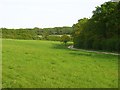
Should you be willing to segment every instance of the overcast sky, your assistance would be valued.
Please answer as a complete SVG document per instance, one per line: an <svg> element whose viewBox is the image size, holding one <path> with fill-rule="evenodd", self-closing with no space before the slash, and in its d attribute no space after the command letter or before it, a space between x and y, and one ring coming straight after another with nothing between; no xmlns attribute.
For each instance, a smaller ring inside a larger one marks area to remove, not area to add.
<svg viewBox="0 0 120 90"><path fill-rule="evenodd" d="M86 17L88 18L92 16L92 11L96 9L94 8L97 6L99 6L105 2L109 1L111 0L0 0L0 27L13 28L30 28L37 27L41 28L48 27L68 26L72 26L75 22L76 24L79 18L80 19Z"/></svg>

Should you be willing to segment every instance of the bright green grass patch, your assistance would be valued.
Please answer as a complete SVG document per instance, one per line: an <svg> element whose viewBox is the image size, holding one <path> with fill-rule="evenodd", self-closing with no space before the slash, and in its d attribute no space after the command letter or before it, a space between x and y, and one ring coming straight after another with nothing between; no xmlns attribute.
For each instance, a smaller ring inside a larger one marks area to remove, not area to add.
<svg viewBox="0 0 120 90"><path fill-rule="evenodd" d="M84 52L82 51L76 51L70 50L65 46L59 42L49 41L45 41L25 40L3 40L3 44L2 49L3 49L2 53L3 71L3 82L2 80L3 87L8 88L58 88L58 87L62 88L66 87L67 88L71 87L74 88L74 87L79 88L117 88L118 86L118 61L117 56L111 55L100 54Z"/></svg>

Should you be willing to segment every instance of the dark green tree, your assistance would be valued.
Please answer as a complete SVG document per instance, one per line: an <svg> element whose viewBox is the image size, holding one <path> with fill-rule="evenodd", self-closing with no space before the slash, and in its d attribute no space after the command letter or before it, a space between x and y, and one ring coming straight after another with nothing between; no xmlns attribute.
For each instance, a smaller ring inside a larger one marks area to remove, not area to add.
<svg viewBox="0 0 120 90"><path fill-rule="evenodd" d="M89 19L80 19L77 24L74 24L73 27L73 34L74 40L73 38L74 43L74 47L88 49L102 50L113 51L117 51L120 41L118 38L120 35L120 1L119 3L117 2L107 2L101 5L102 6L97 6L95 11L93 11L93 16Z"/></svg>
<svg viewBox="0 0 120 90"><path fill-rule="evenodd" d="M64 35L61 36L61 42L62 42L66 45L69 40L70 42L70 37L69 36L64 34Z"/></svg>

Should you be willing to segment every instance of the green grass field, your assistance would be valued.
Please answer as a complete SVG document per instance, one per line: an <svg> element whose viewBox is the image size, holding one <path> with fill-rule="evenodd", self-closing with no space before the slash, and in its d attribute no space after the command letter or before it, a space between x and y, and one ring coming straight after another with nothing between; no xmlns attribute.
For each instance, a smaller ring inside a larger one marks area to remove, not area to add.
<svg viewBox="0 0 120 90"><path fill-rule="evenodd" d="M90 53L83 51L74 51L69 49L61 43L59 42L49 41L29 40L3 40L2 45L2 59L3 75L2 73L3 80L2 82L3 88L54 88L103 88L117 88L118 86L118 61L117 56L112 55L98 54L94 53Z"/></svg>

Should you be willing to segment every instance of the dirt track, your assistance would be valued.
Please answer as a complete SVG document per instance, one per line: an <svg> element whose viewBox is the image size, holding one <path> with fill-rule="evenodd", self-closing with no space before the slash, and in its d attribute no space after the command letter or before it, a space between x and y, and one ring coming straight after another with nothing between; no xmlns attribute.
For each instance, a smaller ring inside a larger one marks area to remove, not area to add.
<svg viewBox="0 0 120 90"><path fill-rule="evenodd" d="M76 50L80 50L88 52L93 52L97 53L106 54L116 55L120 55L120 54L116 53L104 52L94 51L90 50L78 49L73 47L73 45L72 45L68 47L69 49Z"/></svg>

